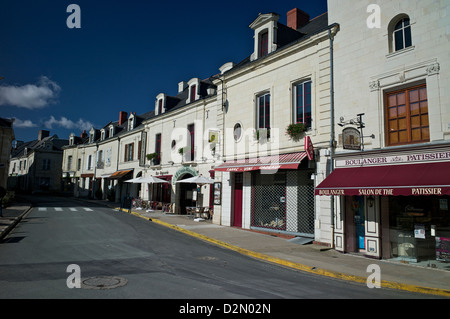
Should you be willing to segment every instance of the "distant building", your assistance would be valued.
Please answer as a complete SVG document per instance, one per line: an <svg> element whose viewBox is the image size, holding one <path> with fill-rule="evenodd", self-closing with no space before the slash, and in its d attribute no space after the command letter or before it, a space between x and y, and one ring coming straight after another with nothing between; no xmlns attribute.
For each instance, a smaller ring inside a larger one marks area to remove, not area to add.
<svg viewBox="0 0 450 319"><path fill-rule="evenodd" d="M10 119L0 118L0 187L6 189L7 185L7 180L9 164L9 160L11 153L12 142L15 138L14 135L13 124L14 120Z"/></svg>
<svg viewBox="0 0 450 319"><path fill-rule="evenodd" d="M50 136L50 132L45 130L40 130L37 139L29 142L17 142L11 153L10 163L9 167L8 188L18 191L29 192L60 192L62 185L62 156L63 154L62 147L68 144L68 140L61 139L56 135Z"/></svg>

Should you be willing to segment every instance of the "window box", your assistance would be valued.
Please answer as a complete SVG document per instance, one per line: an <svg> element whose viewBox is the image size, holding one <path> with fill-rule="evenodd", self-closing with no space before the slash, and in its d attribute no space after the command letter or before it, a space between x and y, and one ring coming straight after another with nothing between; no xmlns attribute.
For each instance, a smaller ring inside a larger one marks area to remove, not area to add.
<svg viewBox="0 0 450 319"><path fill-rule="evenodd" d="M289 124L286 128L286 135L288 135L291 139L296 140L298 140L300 136L306 129L306 125L303 123L297 123L293 124Z"/></svg>

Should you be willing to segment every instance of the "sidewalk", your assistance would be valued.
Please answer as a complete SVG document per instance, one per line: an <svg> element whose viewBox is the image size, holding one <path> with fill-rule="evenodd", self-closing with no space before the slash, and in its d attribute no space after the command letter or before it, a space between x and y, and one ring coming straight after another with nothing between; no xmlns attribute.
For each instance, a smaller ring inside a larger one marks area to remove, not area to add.
<svg viewBox="0 0 450 319"><path fill-rule="evenodd" d="M369 265L377 264L380 268L382 287L436 295L450 298L450 271L415 266L368 258L350 254L345 254L313 244L301 245L288 240L288 239L237 228L213 224L210 220L197 221L191 216L170 214L159 211L135 210L130 213L144 219L214 244L240 253L255 258L314 274L366 284L368 278L373 272L367 270ZM29 209L30 205L14 204L16 205L3 210L4 217L0 219L0 231L2 236L14 226ZM117 209L118 213L128 213L128 210L121 210L116 203L95 200L90 202Z"/></svg>
<svg viewBox="0 0 450 319"><path fill-rule="evenodd" d="M374 271L367 272L369 265L379 265L381 273L381 286L383 287L450 297L450 271L414 266L374 259L348 254L344 254L322 246L311 244L301 245L284 238L243 229L213 224L210 220L196 221L192 216L168 214L158 211L132 210L131 214L187 234L248 256L314 274L366 284L368 278Z"/></svg>
<svg viewBox="0 0 450 319"><path fill-rule="evenodd" d="M25 214L30 210L31 206L30 204L22 203L14 203L13 206L8 207L2 209L2 216L0 216L0 240L4 238L22 219Z"/></svg>

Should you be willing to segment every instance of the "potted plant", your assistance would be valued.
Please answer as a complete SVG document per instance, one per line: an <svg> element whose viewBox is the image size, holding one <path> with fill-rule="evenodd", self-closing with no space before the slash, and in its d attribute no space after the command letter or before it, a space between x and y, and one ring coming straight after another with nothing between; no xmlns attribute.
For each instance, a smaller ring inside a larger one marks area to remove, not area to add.
<svg viewBox="0 0 450 319"><path fill-rule="evenodd" d="M152 161L153 159L157 158L157 153L151 153L146 155L148 161Z"/></svg>
<svg viewBox="0 0 450 319"><path fill-rule="evenodd" d="M295 140L296 139L298 139L302 132L303 133L306 129L306 127L304 123L292 123L294 124L289 124L286 129L286 134L291 138Z"/></svg>

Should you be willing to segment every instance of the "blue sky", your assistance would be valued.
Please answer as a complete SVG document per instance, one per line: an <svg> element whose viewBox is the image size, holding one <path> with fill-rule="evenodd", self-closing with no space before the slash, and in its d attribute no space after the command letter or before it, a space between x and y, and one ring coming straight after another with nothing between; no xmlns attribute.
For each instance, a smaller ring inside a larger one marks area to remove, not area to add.
<svg viewBox="0 0 450 319"><path fill-rule="evenodd" d="M144 113L153 109L156 96L160 93L176 95L179 81L187 81L195 77L204 79L219 72L219 67L227 62L238 62L250 55L253 48L253 35L249 25L260 13L275 12L280 14L280 22L286 24L286 12L296 7L310 14L311 18L326 12L326 0L315 1L295 0L202 1L86 0L1 0L0 10L0 77L0 117L15 118L14 131L17 140L28 141L36 139L39 129L46 129L62 138L68 138L71 131L80 136L83 129L89 130L93 126L100 128L110 121L118 120L120 111ZM76 4L80 7L81 28L68 28L66 22L72 12L66 12L69 4Z"/></svg>

